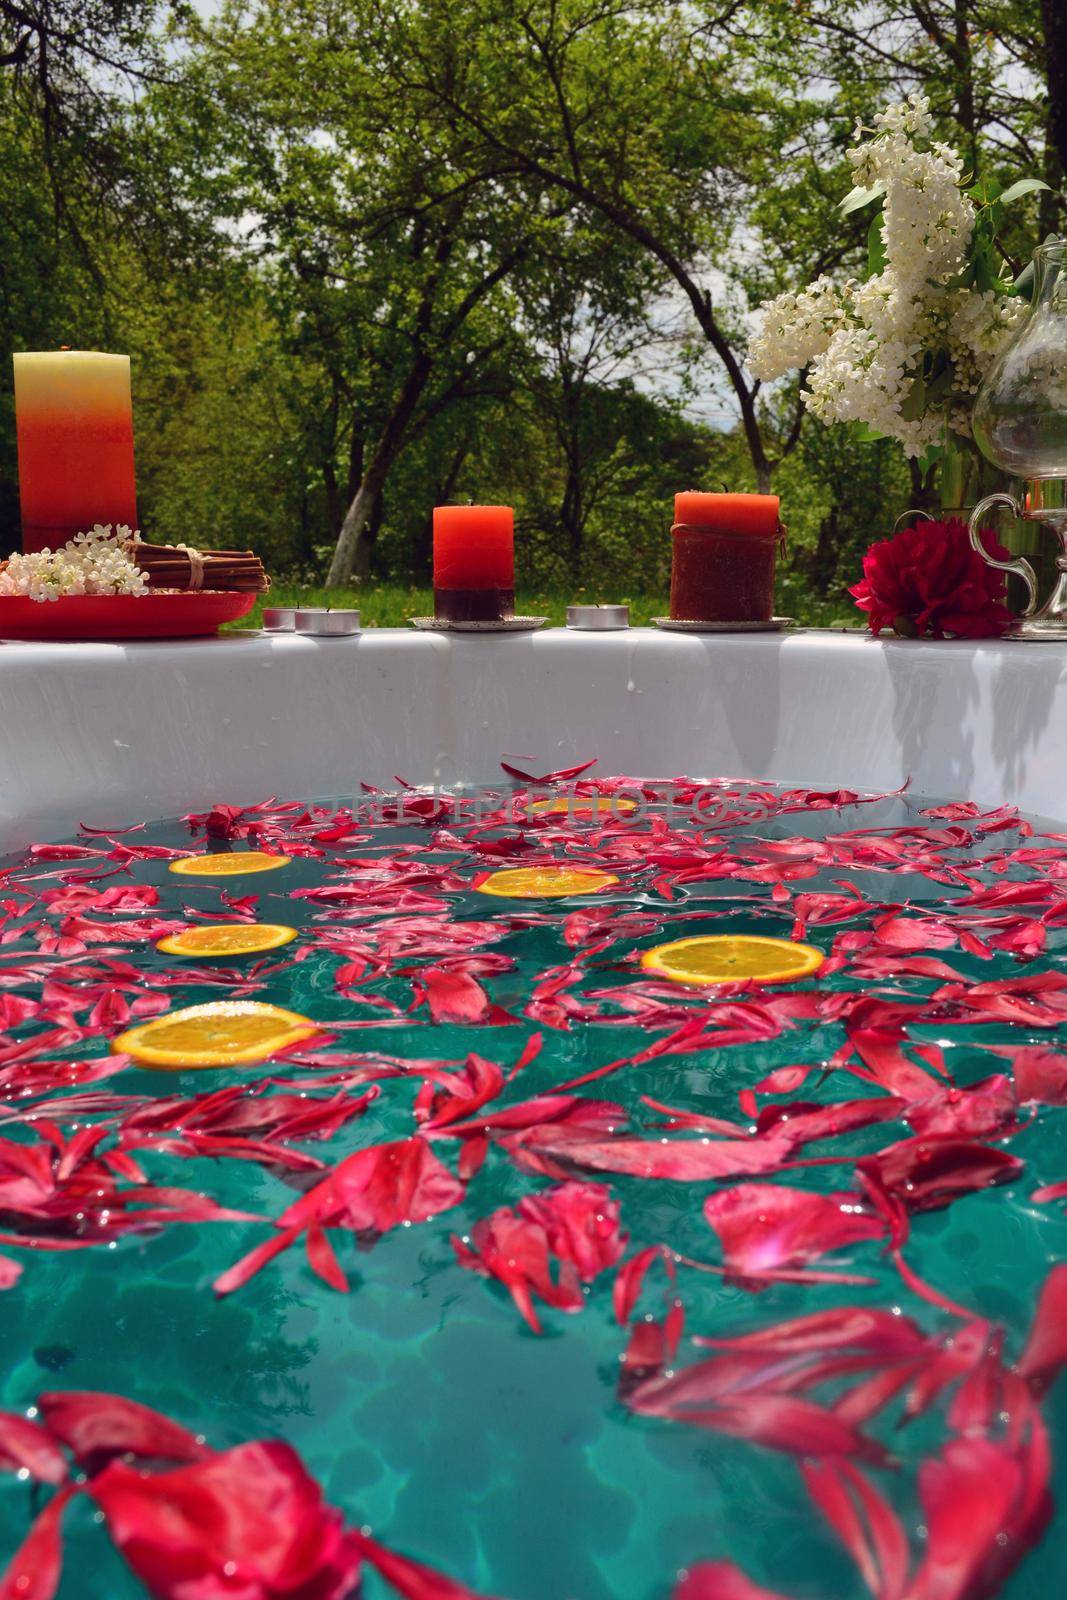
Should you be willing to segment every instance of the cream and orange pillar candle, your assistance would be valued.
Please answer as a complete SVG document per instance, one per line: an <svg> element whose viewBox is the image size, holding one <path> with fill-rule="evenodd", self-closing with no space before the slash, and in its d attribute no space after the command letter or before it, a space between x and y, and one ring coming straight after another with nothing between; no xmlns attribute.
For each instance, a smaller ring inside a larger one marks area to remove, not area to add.
<svg viewBox="0 0 1067 1600"><path fill-rule="evenodd" d="M15 397L23 551L59 548L78 532L88 530L98 523L137 527L130 363L126 355L66 350L14 354Z"/></svg>

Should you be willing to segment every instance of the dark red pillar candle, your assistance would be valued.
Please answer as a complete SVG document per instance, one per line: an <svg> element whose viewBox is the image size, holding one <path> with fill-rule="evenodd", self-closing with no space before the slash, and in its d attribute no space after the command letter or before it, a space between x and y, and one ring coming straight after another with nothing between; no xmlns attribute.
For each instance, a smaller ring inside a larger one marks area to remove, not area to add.
<svg viewBox="0 0 1067 1600"><path fill-rule="evenodd" d="M686 492L675 496L675 522L672 533L671 617L676 620L711 621L768 621L773 613L775 557L780 536L778 496Z"/></svg>
<svg viewBox="0 0 1067 1600"><path fill-rule="evenodd" d="M514 615L514 513L510 507L461 505L434 507L433 518L434 590L435 616L438 621L499 621Z"/></svg>

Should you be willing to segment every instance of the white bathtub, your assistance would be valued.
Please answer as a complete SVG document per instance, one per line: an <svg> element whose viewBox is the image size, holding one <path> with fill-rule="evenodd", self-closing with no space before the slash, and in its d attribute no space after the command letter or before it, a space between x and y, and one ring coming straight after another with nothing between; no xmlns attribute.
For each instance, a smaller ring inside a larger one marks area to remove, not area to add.
<svg viewBox="0 0 1067 1600"><path fill-rule="evenodd" d="M112 828L222 801L351 793L357 783L489 781L504 757L537 773L597 756L599 773L708 777L725 774L824 787L894 788L909 779L916 792L1018 806L1045 816L1067 816L1067 646L873 641L860 636L819 632L743 637L669 635L647 630L589 636L556 629L533 635L465 637L375 629L352 639L318 640L282 635L233 636L207 642L59 645L0 643L0 852L73 831L80 821Z"/></svg>

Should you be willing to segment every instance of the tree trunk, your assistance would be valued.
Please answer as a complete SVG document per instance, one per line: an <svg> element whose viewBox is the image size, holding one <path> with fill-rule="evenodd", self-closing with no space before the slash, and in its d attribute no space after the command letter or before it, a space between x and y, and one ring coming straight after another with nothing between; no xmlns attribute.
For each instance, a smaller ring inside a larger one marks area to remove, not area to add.
<svg viewBox="0 0 1067 1600"><path fill-rule="evenodd" d="M310 561L313 551L309 498L306 488L302 492L300 498L299 525L299 547L301 560L306 563Z"/></svg>
<svg viewBox="0 0 1067 1600"><path fill-rule="evenodd" d="M583 457L576 423L568 429L568 439L565 448L565 483L559 511L560 522L566 539L572 575L576 581L580 576L583 536L583 494L582 473Z"/></svg>
<svg viewBox="0 0 1067 1600"><path fill-rule="evenodd" d="M362 480L364 460L364 439L354 416L350 432L345 497L343 503L335 465L332 453L324 463L323 472L331 537L336 542L340 534L346 507L351 504ZM334 433L333 448L336 449L336 434Z"/></svg>
<svg viewBox="0 0 1067 1600"><path fill-rule="evenodd" d="M327 457L322 466L326 506L327 521L331 537L336 543L343 520L343 513L334 463Z"/></svg>
<svg viewBox="0 0 1067 1600"><path fill-rule="evenodd" d="M816 546L808 565L808 573L818 594L823 598L827 598L831 583L836 573L841 543L838 508L834 505L827 516L820 521Z"/></svg>
<svg viewBox="0 0 1067 1600"><path fill-rule="evenodd" d="M371 509L358 538L353 567L353 577L356 583L362 583L369 577L373 553L383 520L383 499L380 492L374 499Z"/></svg>
<svg viewBox="0 0 1067 1600"><path fill-rule="evenodd" d="M1038 195L1039 210L1038 221L1040 235L1043 240L1061 231L1065 169L1061 164L1052 133L1051 122L1051 102L1049 102L1046 119L1042 175L1049 188Z"/></svg>
<svg viewBox="0 0 1067 1600"><path fill-rule="evenodd" d="M433 363L424 352L418 352L357 490L346 511L327 578L328 586L344 585L352 576L360 546L360 538L380 496L389 472L403 446L413 415L430 375ZM369 553L360 558L369 562Z"/></svg>
<svg viewBox="0 0 1067 1600"><path fill-rule="evenodd" d="M444 477L437 484L434 491L434 505L447 505L452 501L457 483L470 452L470 440L464 437L454 452ZM416 556L416 571L428 579L432 573L433 519L432 512L424 519Z"/></svg>
<svg viewBox="0 0 1067 1600"><path fill-rule="evenodd" d="M326 582L330 587L344 585L354 575L365 576L365 572L356 574L357 563L365 568L369 563L369 552L365 551L363 535L379 499L392 461L377 453L371 467L360 485L345 515Z"/></svg>
<svg viewBox="0 0 1067 1600"><path fill-rule="evenodd" d="M380 496L388 473L407 442L415 413L433 370L433 357L426 351L433 325L433 311L439 277L451 256L453 244L452 224L447 225L434 253L436 265L424 292L416 319L413 361L368 466L351 500L339 534L328 577L329 585L344 584L353 572L358 553L361 566L369 564L368 542L360 538ZM467 292L449 318L435 332L439 346L446 348L478 305L511 272L527 247L523 241L480 279Z"/></svg>
<svg viewBox="0 0 1067 1600"><path fill-rule="evenodd" d="M1048 92L1048 126L1051 142L1056 153L1060 171L1067 171L1067 9L1062 0L1041 0L1041 10Z"/></svg>
<svg viewBox="0 0 1067 1600"><path fill-rule="evenodd" d="M956 0L954 20L954 40L950 55L956 76L956 99L957 119L966 136L966 145L971 171L977 178L979 159L974 87L973 62L971 47L971 18L968 0Z"/></svg>

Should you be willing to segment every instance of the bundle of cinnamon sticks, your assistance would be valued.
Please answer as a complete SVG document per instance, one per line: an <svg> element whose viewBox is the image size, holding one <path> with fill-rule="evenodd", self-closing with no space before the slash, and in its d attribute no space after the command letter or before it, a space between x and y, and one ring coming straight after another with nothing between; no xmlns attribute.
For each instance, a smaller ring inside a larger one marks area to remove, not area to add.
<svg viewBox="0 0 1067 1600"><path fill-rule="evenodd" d="M176 546L148 544L136 541L132 551L132 559L145 574L150 589L234 591L265 593L270 589L270 581L259 558L251 551L204 550L191 552Z"/></svg>

